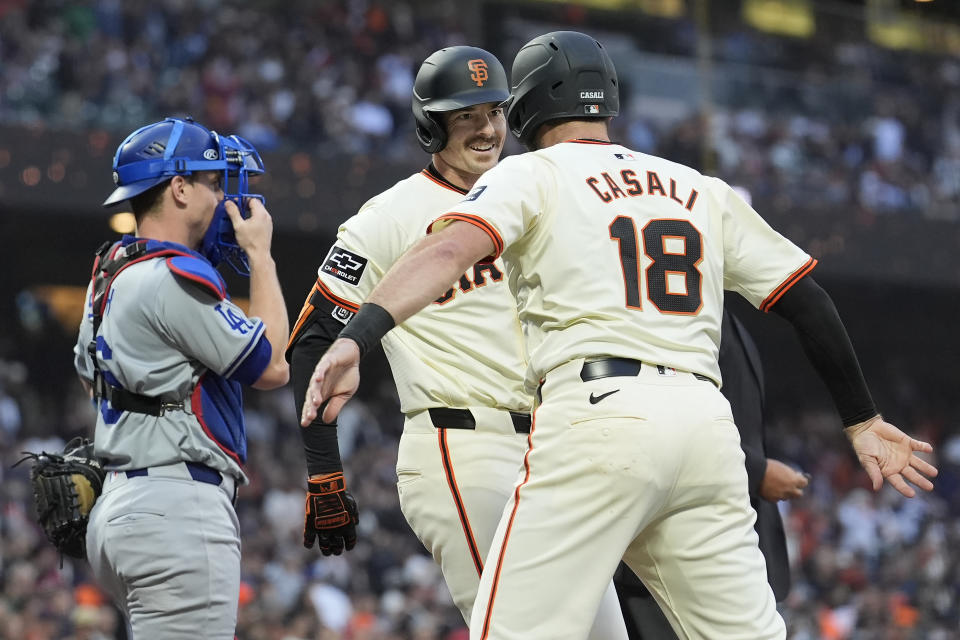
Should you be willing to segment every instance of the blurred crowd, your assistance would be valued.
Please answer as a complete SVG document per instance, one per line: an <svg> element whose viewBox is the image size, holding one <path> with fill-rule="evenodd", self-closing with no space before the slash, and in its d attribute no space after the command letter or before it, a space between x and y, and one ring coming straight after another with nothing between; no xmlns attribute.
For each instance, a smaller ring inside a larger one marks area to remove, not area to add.
<svg viewBox="0 0 960 640"><path fill-rule="evenodd" d="M429 53L445 45L485 43L507 62L521 44L510 5L431 0L227 1L3 0L0 9L0 123L56 128L128 130L171 114L190 114L214 129L242 134L263 151L298 149L322 157L372 153L381 161L423 163L412 136L410 97L416 67ZM622 117L614 123L616 135L631 146L693 165L747 188L771 211L821 210L859 219L894 213L952 220L960 213L960 62L955 56L884 49L868 42L863 17L840 20L828 13L818 16L816 35L809 39L779 37L748 28L736 13L712 15L712 104L698 109L667 101L659 112L644 97L653 87L626 82ZM604 37L629 40L619 66L651 56L695 61L698 33L692 18L635 20L627 33L592 27L586 10L568 7L548 16ZM670 82L697 84L697 77L680 75Z"/></svg>
<svg viewBox="0 0 960 640"><path fill-rule="evenodd" d="M265 152L280 146L284 140L304 144L317 153L334 154L397 150L396 123L410 120L410 94L416 65L435 49L466 41L458 26L457 2L368 2L364 0L222 2L218 0L183 1L57 0L8 0L0 4L0 121L75 129L101 128L129 130L168 115L189 114L215 130L241 134Z"/></svg>
<svg viewBox="0 0 960 640"><path fill-rule="evenodd" d="M349 486L360 504L359 544L340 557L327 557L301 547L305 466L290 387L273 392L253 392L248 396L247 417L250 456L246 468L251 482L239 491L238 511L242 534L242 578L237 635L239 640L467 640L467 631L435 565L402 518L396 492L396 449L403 422L383 355L374 354L364 364L365 386L340 417L340 442ZM885 414L900 417L913 434L934 444L940 473L933 492L908 500L889 488L873 494L831 411L804 402L805 409L769 406L768 453L813 474L812 484L802 499L780 505L784 515L794 579L792 591L781 608L792 640L950 640L960 626L960 499L960 435L914 393L884 396ZM21 640L127 640L120 617L96 585L85 562L59 558L36 524L29 482L29 463L13 467L23 451L58 451L71 436L91 434L95 414L70 369L72 337L57 326L40 321L26 335L13 326L3 329L0 353L0 637ZM797 397L804 397L803 382L797 381ZM786 371L770 370L770 377L788 375Z"/></svg>
<svg viewBox="0 0 960 640"><path fill-rule="evenodd" d="M430 52L449 44L476 44L476 28L463 25L478 12L454 0L259 0L243 3L214 0L0 0L0 123L53 128L129 130L167 115L189 113L212 128L242 134L264 151L297 149L328 158L358 153L423 164L413 142L409 102L415 68ZM892 214L952 220L960 213L960 63L955 57L888 52L845 33L805 42L764 35L733 22L716 26L714 50L717 80L711 109L659 112L643 102L643 86L625 86L624 109L613 129L617 138L636 148L699 167L747 188L769 216L814 212L866 225L877 216ZM340 418L341 443L349 483L361 506L360 543L349 555L327 558L302 548L303 456L289 389L249 395L250 485L241 488L238 508L243 536L243 579L238 640L466 640L466 629L432 560L409 530L398 507L394 466L402 421L383 359L375 359L366 366L375 380ZM794 588L782 609L792 638L799 640L948 640L960 623L960 511L960 437L924 409L922 398L902 396L886 411L912 416L910 431L935 443L941 472L933 494L906 501L888 490L872 494L831 412L775 410L769 441L773 454L814 474L812 486L803 499L782 505L794 567ZM22 450L57 450L73 435L90 435L94 414L70 373L71 335L55 337L47 330L21 341L14 331L0 331L0 598L0 639L122 640L126 635L114 609L93 582L86 563L59 558L35 524L26 464L13 468ZM634 45L642 52L692 59L696 50L693 23L676 18L636 32Z"/></svg>

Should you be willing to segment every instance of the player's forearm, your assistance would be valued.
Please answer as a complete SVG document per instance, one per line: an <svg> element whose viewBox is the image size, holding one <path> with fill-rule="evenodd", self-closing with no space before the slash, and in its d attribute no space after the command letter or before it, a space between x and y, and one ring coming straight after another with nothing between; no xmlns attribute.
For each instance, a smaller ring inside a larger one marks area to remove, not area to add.
<svg viewBox="0 0 960 640"><path fill-rule="evenodd" d="M479 260L491 254L494 248L493 243L485 232L471 224L458 222L421 240L398 259L373 291L359 311L340 335L357 343L362 356L394 326L401 323L444 293L465 271Z"/></svg>
<svg viewBox="0 0 960 640"><path fill-rule="evenodd" d="M290 370L297 415L302 414L305 395L316 363L335 340L343 325L328 314L318 314L296 338L290 350ZM303 442L308 475L311 477L343 470L342 463L340 458L336 420L326 424L319 415L312 423L299 429Z"/></svg>
<svg viewBox="0 0 960 640"><path fill-rule="evenodd" d="M289 324L285 304L276 271L275 262L269 254L264 255L256 254L249 256L250 268L250 315L258 317L265 323L265 335L272 348L271 359L265 372L254 386L261 389L273 388L284 385L289 379L289 368L283 355L289 336Z"/></svg>
<svg viewBox="0 0 960 640"><path fill-rule="evenodd" d="M829 295L809 276L805 276L786 292L771 310L785 318L793 325L801 345L812 364L824 381L836 405L845 427L861 422L878 414L862 373L858 360L844 326Z"/></svg>

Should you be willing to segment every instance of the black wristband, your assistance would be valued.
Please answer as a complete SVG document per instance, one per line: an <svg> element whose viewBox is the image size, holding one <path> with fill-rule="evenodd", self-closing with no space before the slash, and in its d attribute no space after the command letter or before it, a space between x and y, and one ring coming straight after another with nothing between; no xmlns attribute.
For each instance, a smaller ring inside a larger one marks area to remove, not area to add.
<svg viewBox="0 0 960 640"><path fill-rule="evenodd" d="M356 314L339 334L338 338L348 338L356 342L359 348L361 358L375 345L395 326L395 321L388 311L375 303L364 303Z"/></svg>
<svg viewBox="0 0 960 640"><path fill-rule="evenodd" d="M331 473L343 470L339 449L337 429L336 424L319 424L319 416L317 421L307 427L300 429L304 446L308 475Z"/></svg>

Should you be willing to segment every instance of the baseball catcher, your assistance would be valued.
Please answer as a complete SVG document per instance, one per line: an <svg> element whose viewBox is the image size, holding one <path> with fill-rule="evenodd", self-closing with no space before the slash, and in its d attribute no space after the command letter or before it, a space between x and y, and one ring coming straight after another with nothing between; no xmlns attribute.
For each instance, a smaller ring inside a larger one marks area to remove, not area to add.
<svg viewBox="0 0 960 640"><path fill-rule="evenodd" d="M99 461L93 457L93 443L87 439L75 438L66 445L62 453L29 453L16 464L32 459L31 479L39 522L50 542L63 554L80 559L86 559L85 539L89 514L101 492L105 474Z"/></svg>

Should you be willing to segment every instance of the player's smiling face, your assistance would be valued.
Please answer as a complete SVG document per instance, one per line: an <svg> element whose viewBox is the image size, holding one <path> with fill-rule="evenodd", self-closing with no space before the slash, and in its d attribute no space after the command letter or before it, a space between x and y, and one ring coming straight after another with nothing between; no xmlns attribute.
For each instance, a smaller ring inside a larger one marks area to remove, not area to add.
<svg viewBox="0 0 960 640"><path fill-rule="evenodd" d="M506 133L506 122L503 110L498 103L484 103L444 114L444 122L447 129L448 139L445 148L438 153L435 163L441 172L448 168L463 176L470 175L477 177L497 164L502 150Z"/></svg>

